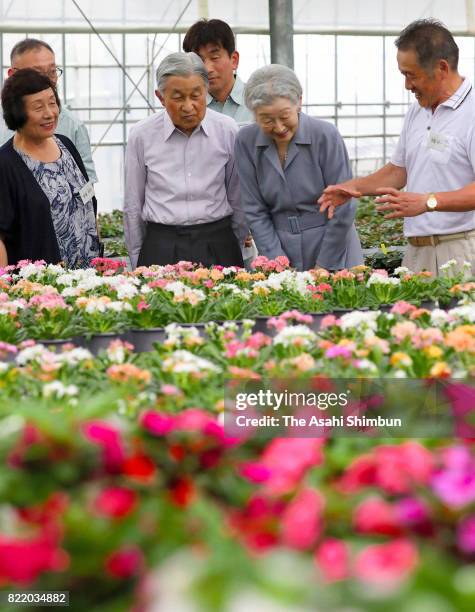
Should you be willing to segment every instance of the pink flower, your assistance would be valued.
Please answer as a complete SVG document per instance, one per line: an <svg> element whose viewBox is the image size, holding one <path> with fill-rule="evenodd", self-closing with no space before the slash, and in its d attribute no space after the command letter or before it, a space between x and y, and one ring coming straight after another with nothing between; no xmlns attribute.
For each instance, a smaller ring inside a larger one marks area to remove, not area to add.
<svg viewBox="0 0 475 612"><path fill-rule="evenodd" d="M458 548L464 553L469 554L475 554L475 515L470 515L462 520L457 527L456 539Z"/></svg>
<svg viewBox="0 0 475 612"><path fill-rule="evenodd" d="M402 444L391 446L387 445L376 447L371 454L358 456L345 472L339 483L339 488L347 493L353 493L366 486L378 486L392 494L408 493L414 486L428 484L432 476L433 468L433 459L431 453L420 444L416 442L409 441Z"/></svg>
<svg viewBox="0 0 475 612"><path fill-rule="evenodd" d="M380 498L367 498L359 504L354 511L353 516L353 523L356 530L361 533L393 536L401 535L401 528L398 522L395 511L392 505Z"/></svg>
<svg viewBox="0 0 475 612"><path fill-rule="evenodd" d="M321 495L314 489L306 488L298 493L285 509L282 518L282 540L283 544L291 548L299 550L306 550L314 546L321 532L321 515L324 505L324 501Z"/></svg>
<svg viewBox="0 0 475 612"><path fill-rule="evenodd" d="M182 391L179 388L174 385L168 384L164 384L160 387L160 391L163 395L170 396L177 396L182 395Z"/></svg>
<svg viewBox="0 0 475 612"><path fill-rule="evenodd" d="M397 301L392 307L389 313L403 315L410 313L416 310L415 306L407 302L403 301Z"/></svg>
<svg viewBox="0 0 475 612"><path fill-rule="evenodd" d="M345 359L351 358L352 354L352 347L347 345L334 345L327 349L325 353L325 357L331 359L339 357L343 357Z"/></svg>
<svg viewBox="0 0 475 612"><path fill-rule="evenodd" d="M261 332L256 332L247 339L245 343L246 347L252 348L258 350L265 346L269 345L271 343L271 339L266 335Z"/></svg>
<svg viewBox="0 0 475 612"><path fill-rule="evenodd" d="M203 409L197 408L189 408L182 411L176 415L174 429L177 431L198 432L202 433L208 424L215 422L215 418Z"/></svg>
<svg viewBox="0 0 475 612"><path fill-rule="evenodd" d="M322 574L325 581L328 582L343 580L349 577L350 570L349 565L349 554L348 545L344 541L333 538L326 538L320 545L315 554L315 562Z"/></svg>
<svg viewBox="0 0 475 612"><path fill-rule="evenodd" d="M415 569L418 563L418 553L416 548L409 540L399 539L387 543L371 545L362 550L357 556L355 560L355 576L364 582L373 584L378 587L385 588L395 586L410 575Z"/></svg>
<svg viewBox="0 0 475 612"><path fill-rule="evenodd" d="M83 425L83 432L86 438L92 442L102 446L104 465L107 471L114 472L120 472L124 459L124 454L123 445L119 431L106 422L96 421L92 421Z"/></svg>
<svg viewBox="0 0 475 612"><path fill-rule="evenodd" d="M142 414L140 421L141 426L150 433L157 436L164 436L174 429L175 424L175 420L172 416L152 410L148 410Z"/></svg>
<svg viewBox="0 0 475 612"><path fill-rule="evenodd" d="M332 315L327 315L321 320L320 325L320 329L325 329L329 327L334 327L332 326L338 325L338 320L336 316Z"/></svg>
<svg viewBox="0 0 475 612"><path fill-rule="evenodd" d="M135 546L124 546L107 557L105 563L105 567L109 574L115 578L122 579L127 579L139 573L144 565L144 558L140 549Z"/></svg>
<svg viewBox="0 0 475 612"><path fill-rule="evenodd" d="M418 534L428 536L432 534L433 529L430 517L430 510L423 500L413 497L408 497L396 501L394 505L394 512L398 522L402 526L413 531Z"/></svg>
<svg viewBox="0 0 475 612"><path fill-rule="evenodd" d="M272 473L264 486L269 493L276 494L287 493L296 487L310 467L321 464L323 458L322 453L323 439L301 438L275 438L266 447L261 457L261 463L268 467Z"/></svg>
<svg viewBox="0 0 475 612"><path fill-rule="evenodd" d="M141 299L137 306L137 310L139 313L150 308L150 305L145 302L145 300Z"/></svg>
<svg viewBox="0 0 475 612"><path fill-rule="evenodd" d="M254 483L260 483L268 480L271 474L271 470L267 467L257 462L248 462L240 465L239 468L239 472L242 477Z"/></svg>
<svg viewBox="0 0 475 612"><path fill-rule="evenodd" d="M43 535L27 540L22 540L0 535L0 583L11 583L21 585L29 585L45 572L56 571L64 571L69 563L69 558L66 552L60 548L54 540Z"/></svg>
<svg viewBox="0 0 475 612"><path fill-rule="evenodd" d="M475 427L471 421L474 413L475 401L475 389L471 386L460 383L454 384L446 384L444 388L444 392L450 401L455 421L455 433L457 437L475 438Z"/></svg>
<svg viewBox="0 0 475 612"><path fill-rule="evenodd" d="M468 449L459 448L450 450L445 453L446 461L446 465L435 474L432 480L432 488L436 495L448 506L455 509L460 509L475 501L475 460L471 455Z"/></svg>
<svg viewBox="0 0 475 612"><path fill-rule="evenodd" d="M108 487L99 493L94 502L94 507L98 513L113 519L118 519L123 518L132 512L137 502L137 494L133 490L123 487Z"/></svg>

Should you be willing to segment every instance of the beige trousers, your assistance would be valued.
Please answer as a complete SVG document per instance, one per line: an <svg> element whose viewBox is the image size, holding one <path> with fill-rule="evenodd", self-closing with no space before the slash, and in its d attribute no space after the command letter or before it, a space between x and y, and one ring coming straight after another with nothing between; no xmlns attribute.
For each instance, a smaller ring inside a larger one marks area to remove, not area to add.
<svg viewBox="0 0 475 612"><path fill-rule="evenodd" d="M467 270L466 277L475 277L475 237L469 237L443 242L435 246L428 246L418 247L408 244L406 253L401 264L414 272L418 272L426 269L436 275L441 275L440 266L453 259L457 260L457 265L450 269L455 272L461 271L464 261L471 263L471 271Z"/></svg>

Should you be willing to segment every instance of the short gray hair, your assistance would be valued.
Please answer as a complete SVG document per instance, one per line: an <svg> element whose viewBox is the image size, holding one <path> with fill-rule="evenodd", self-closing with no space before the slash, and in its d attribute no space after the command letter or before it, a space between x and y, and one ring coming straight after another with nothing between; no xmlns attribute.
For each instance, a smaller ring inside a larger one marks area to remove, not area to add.
<svg viewBox="0 0 475 612"><path fill-rule="evenodd" d="M183 53L185 52L175 52L165 57L157 68L156 74L157 88L160 93L163 94L166 84L167 79L172 76L179 76L186 77L196 74L202 77L207 89L208 85L208 72L200 56L193 52Z"/></svg>
<svg viewBox="0 0 475 612"><path fill-rule="evenodd" d="M245 104L251 111L255 111L256 107L272 104L276 98L281 97L289 99L294 104L298 104L302 95L302 87L294 71L286 66L278 64L270 64L270 65L260 68L253 72L247 82L244 93Z"/></svg>

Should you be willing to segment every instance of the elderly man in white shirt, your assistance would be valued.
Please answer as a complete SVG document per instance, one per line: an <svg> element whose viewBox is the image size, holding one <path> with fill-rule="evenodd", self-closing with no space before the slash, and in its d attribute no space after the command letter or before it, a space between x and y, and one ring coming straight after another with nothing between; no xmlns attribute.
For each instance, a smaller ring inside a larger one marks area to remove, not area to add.
<svg viewBox="0 0 475 612"><path fill-rule="evenodd" d="M414 93L417 101L408 111L397 147L390 163L369 176L354 179L342 184L327 187L319 200L322 212L328 208L330 217L335 206L339 206L350 198L365 195L380 195L378 210L386 212L389 218L404 217L404 232L409 244L402 264L414 271L428 270L437 275L442 265L455 258L460 269L468 261L471 266L471 274L475 276L475 95L471 83L458 73L458 48L450 32L438 21L429 19L415 21L404 29L396 41L398 68L405 78L405 88Z"/></svg>
<svg viewBox="0 0 475 612"><path fill-rule="evenodd" d="M163 60L157 70L157 95L166 110L139 122L131 131L126 154L126 179L124 213L125 238L132 265L172 264L184 259L205 265L243 266L241 247L248 233L247 225L240 201L239 183L234 158L234 142L238 127L233 119L206 108L208 74L202 61L196 53L173 53Z"/></svg>

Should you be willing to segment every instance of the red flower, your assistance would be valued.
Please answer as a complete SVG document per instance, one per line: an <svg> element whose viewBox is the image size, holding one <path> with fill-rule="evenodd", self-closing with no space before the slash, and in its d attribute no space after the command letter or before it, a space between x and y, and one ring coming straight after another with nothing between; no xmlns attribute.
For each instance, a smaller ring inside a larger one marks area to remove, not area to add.
<svg viewBox="0 0 475 612"><path fill-rule="evenodd" d="M285 545L292 548L300 550L305 550L315 545L317 539L321 531L321 514L323 507L323 499L317 491L309 488L306 488L299 492L293 500L288 505L283 513L282 522L282 540Z"/></svg>
<svg viewBox="0 0 475 612"><path fill-rule="evenodd" d="M195 487L192 481L188 477L183 477L176 482L171 488L170 491L172 501L178 506L184 508L188 506L194 499L196 495Z"/></svg>
<svg viewBox="0 0 475 612"><path fill-rule="evenodd" d="M144 558L140 548L133 546L124 546L124 547L116 551L109 555L105 562L105 568L113 578L126 579L138 574L144 566Z"/></svg>
<svg viewBox="0 0 475 612"><path fill-rule="evenodd" d="M356 530L361 533L387 535L388 536L396 536L401 535L402 530L397 517L396 512L392 505L380 498L370 498L361 502L354 511L353 522Z"/></svg>
<svg viewBox="0 0 475 612"><path fill-rule="evenodd" d="M59 548L55 540L42 535L33 539L23 540L0 536L0 583L4 582L25 585L32 584L42 573L50 571L64 571L69 563L69 558L65 551Z"/></svg>
<svg viewBox="0 0 475 612"><path fill-rule="evenodd" d="M345 579L349 577L349 552L347 544L344 541L333 538L327 538L320 545L315 554L315 562L322 574L325 582L331 582Z"/></svg>
<svg viewBox="0 0 475 612"><path fill-rule="evenodd" d="M119 519L125 517L133 510L137 500L137 494L133 490L122 487L108 487L101 492L95 500L94 505L97 512L110 518Z"/></svg>
<svg viewBox="0 0 475 612"><path fill-rule="evenodd" d="M164 436L174 429L175 423L174 418L166 414L151 410L142 413L141 422L142 427L152 434L158 436Z"/></svg>
<svg viewBox="0 0 475 612"><path fill-rule="evenodd" d="M154 479L156 471L156 467L152 460L148 457L146 455L136 454L126 460L123 465L123 473L129 477L142 482L147 483Z"/></svg>
<svg viewBox="0 0 475 612"><path fill-rule="evenodd" d="M396 585L407 577L416 568L418 561L418 553L416 547L408 540L399 539L387 543L368 546L358 554L355 560L355 575L361 580L365 582L371 583L377 586L386 587L391 584Z"/></svg>

